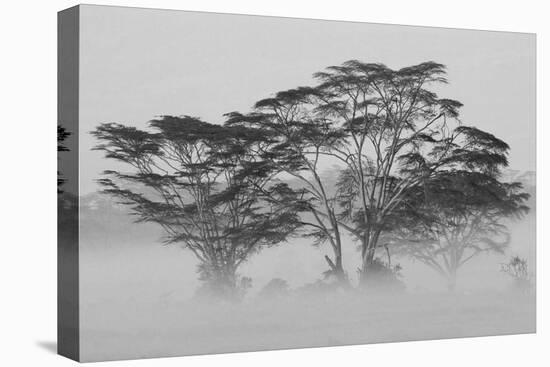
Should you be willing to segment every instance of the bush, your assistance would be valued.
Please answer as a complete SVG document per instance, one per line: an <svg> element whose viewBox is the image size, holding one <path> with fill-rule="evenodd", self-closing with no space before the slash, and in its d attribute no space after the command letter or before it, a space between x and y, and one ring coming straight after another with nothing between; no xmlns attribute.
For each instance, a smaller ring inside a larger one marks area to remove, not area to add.
<svg viewBox="0 0 550 367"><path fill-rule="evenodd" d="M197 289L195 293L195 298L207 301L237 302L242 300L245 296L247 292L252 286L252 279L248 277L236 275L233 279L221 278L211 278L205 277L199 278L204 282Z"/></svg>
<svg viewBox="0 0 550 367"><path fill-rule="evenodd" d="M529 274L527 261L519 256L513 256L508 263L501 264L501 271L507 274L513 278L514 282L514 286L518 289L522 291L526 291L530 289L532 285L531 280L531 275Z"/></svg>
<svg viewBox="0 0 550 367"><path fill-rule="evenodd" d="M369 288L373 288L378 290L401 291L406 289L405 285L401 280L402 275L401 272L402 268L400 264L390 266L380 259L376 258L369 268L368 272L364 273L359 270L359 275L362 279L361 284Z"/></svg>
<svg viewBox="0 0 550 367"><path fill-rule="evenodd" d="M286 280L278 278L274 278L267 283L260 291L258 296L262 298L267 298L280 297L288 294L289 286Z"/></svg>

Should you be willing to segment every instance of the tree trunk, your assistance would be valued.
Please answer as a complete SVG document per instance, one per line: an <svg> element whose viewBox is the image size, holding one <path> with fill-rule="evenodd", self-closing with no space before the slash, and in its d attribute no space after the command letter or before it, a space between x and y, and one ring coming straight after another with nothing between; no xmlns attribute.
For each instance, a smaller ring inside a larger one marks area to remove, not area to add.
<svg viewBox="0 0 550 367"><path fill-rule="evenodd" d="M348 284L348 280L343 267L342 254L342 246L341 239L338 222L337 221L334 212L330 213L331 222L335 235L335 241L336 247L334 251L335 253L334 273L338 282L342 284Z"/></svg>
<svg viewBox="0 0 550 367"><path fill-rule="evenodd" d="M342 245L338 222L337 221L333 211L329 211L329 215L328 215L332 229L334 232L334 236L330 240L331 244L334 254L334 260L329 257L330 256L325 255L325 259L330 267L330 271L326 273L333 275L338 283L344 285L348 285L349 283L345 272L343 267L342 254ZM328 210L328 204L327 207Z"/></svg>
<svg viewBox="0 0 550 367"><path fill-rule="evenodd" d="M335 267L334 272L336 275L336 280L337 278L340 282L345 280L346 275L344 272L344 267L342 264L342 255L340 252L336 257L336 269Z"/></svg>
<svg viewBox="0 0 550 367"><path fill-rule="evenodd" d="M218 265L210 266L206 265L205 267L207 270L203 272L201 278L204 282L199 293L203 296L210 298L215 298L223 300L235 300L239 298L239 288L237 282L236 266L226 265Z"/></svg>
<svg viewBox="0 0 550 367"><path fill-rule="evenodd" d="M329 256L325 255L325 259L329 265L330 269L330 274L334 275L337 282L343 285L348 285L348 279L343 267L342 261L342 257L340 253L335 253L335 260L333 261Z"/></svg>
<svg viewBox="0 0 550 367"><path fill-rule="evenodd" d="M456 289L457 272L456 269L452 269L447 276L447 287L448 291L454 293Z"/></svg>
<svg viewBox="0 0 550 367"><path fill-rule="evenodd" d="M367 231L367 233L364 237L362 244L362 264L360 270L360 275L359 280L361 286L367 285L371 276L373 269L373 265L375 261L375 254L378 240L380 233L379 229L372 231Z"/></svg>

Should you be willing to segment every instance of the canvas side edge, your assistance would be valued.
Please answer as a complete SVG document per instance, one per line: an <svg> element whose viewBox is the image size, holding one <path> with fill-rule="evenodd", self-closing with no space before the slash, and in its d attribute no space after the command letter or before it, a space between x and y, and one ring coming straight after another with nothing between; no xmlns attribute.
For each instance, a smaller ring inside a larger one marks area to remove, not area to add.
<svg viewBox="0 0 550 367"><path fill-rule="evenodd" d="M78 154L79 126L79 44L80 9L78 6L58 12L58 60L57 64L58 72L57 78L58 82L58 126L62 126L68 134L66 146L67 150L60 152L58 147L58 173L65 182L60 186L58 196L57 299L57 354L79 361L80 357L79 322L79 175L79 158Z"/></svg>

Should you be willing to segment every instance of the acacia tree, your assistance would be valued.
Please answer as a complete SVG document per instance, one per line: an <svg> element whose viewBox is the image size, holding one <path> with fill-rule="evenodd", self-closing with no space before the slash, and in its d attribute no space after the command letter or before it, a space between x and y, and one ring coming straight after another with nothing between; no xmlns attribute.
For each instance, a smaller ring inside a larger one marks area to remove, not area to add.
<svg viewBox="0 0 550 367"><path fill-rule="evenodd" d="M531 275L528 268L527 260L516 255L516 256L511 257L509 261L505 264L501 264L501 271L507 274L513 278L515 287L523 292L527 291L531 289L532 285Z"/></svg>
<svg viewBox="0 0 550 367"><path fill-rule="evenodd" d="M369 270L375 270L375 255L382 232L387 228L399 207L403 204L408 191L422 184L442 162L438 162L431 166L425 161L419 163L415 169L400 170L400 161L407 158L412 161L422 156L422 152L435 145L441 148L440 153L448 153L452 141L448 133L448 120L457 119L461 102L440 98L427 88L446 82L444 65L432 62L427 62L397 70L393 70L381 64L363 63L352 59L341 66L328 67L326 72L316 73L316 77L322 83L317 87L322 93L316 112L346 133L346 144L342 147L332 147L330 153L339 159L345 166L339 183L340 199L343 210L339 218L360 243L362 265L359 269L362 283L368 280Z"/></svg>
<svg viewBox="0 0 550 367"><path fill-rule="evenodd" d="M104 192L120 199L122 203L130 205L139 222L155 222L164 229L166 243L177 243L192 252L199 261L198 270L205 289L210 293L230 298L239 295L239 284L238 267L263 247L276 244L284 240L295 228L298 222L295 213L288 208L261 201L255 188L266 188L272 174L271 167L253 153L260 145L269 143L269 137L264 132L244 127L226 127L210 124L189 116L176 117L165 116L149 123L152 132L112 123L100 125L92 134L102 142L95 149L104 151L107 158L125 162L130 172L106 171L106 177L98 180L104 187Z"/></svg>
<svg viewBox="0 0 550 367"><path fill-rule="evenodd" d="M529 211L528 207L524 204L530 195L523 192L521 183L502 183L494 175L481 172L456 171L440 172L426 184L414 199L417 205L401 210L401 222L388 233L383 240L390 245L394 252L406 255L427 265L446 279L448 289L452 291L456 285L458 271L466 263L480 254L487 252L503 253L509 242L510 236L506 226L503 222L507 219L519 219Z"/></svg>
<svg viewBox="0 0 550 367"><path fill-rule="evenodd" d="M448 125L452 122L458 125L460 102L439 97L429 88L436 84L446 84L445 66L434 62L427 62L394 71L382 64L363 63L353 60L313 75L320 83L313 88L303 87L278 93L275 97L258 102L253 112L245 116L236 113L230 114L230 122L260 126L273 132L277 139L264 154L271 157L282 170L299 178L305 184L301 192L307 192L311 204L308 209L315 217L319 231L313 232L332 243L336 259L341 258L340 229L346 229L360 245L361 255L360 280L366 281L369 270L377 270L375 255L381 234L390 227L401 207L406 204L408 192L417 188L443 166L449 168L456 164L466 165L478 160L482 166L486 160L503 159L498 153L486 151L474 141L485 138L479 130L462 127L454 132ZM337 193L332 196L325 195L329 191L317 172L323 160L331 160L343 166L340 176ZM457 145L459 134L471 136L472 144L462 147ZM301 175L305 170L310 176Z"/></svg>
<svg viewBox="0 0 550 367"><path fill-rule="evenodd" d="M236 112L227 114L226 126L250 126L267 132L274 138L270 143L259 147L257 154L270 163L279 173L283 173L296 180L298 184L293 186L280 182L271 191L261 190L263 195L283 206L292 206L294 211L303 213L300 224L306 228L305 236L313 239L315 245L329 243L333 252L332 256L324 255L330 269L324 275L333 275L338 281L346 285L347 279L342 260L342 239L336 211L337 207L336 192L323 180L321 162L324 155L329 154L330 149L343 143L344 133L334 128L329 121L316 115L313 104L320 93L316 90L306 86L294 89L278 92L274 97L261 100L256 103L253 112L246 115Z"/></svg>

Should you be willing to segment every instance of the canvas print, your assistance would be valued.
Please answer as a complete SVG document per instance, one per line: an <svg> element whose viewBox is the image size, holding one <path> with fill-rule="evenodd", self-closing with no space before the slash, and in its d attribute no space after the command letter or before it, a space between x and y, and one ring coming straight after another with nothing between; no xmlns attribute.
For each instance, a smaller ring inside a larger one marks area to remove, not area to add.
<svg viewBox="0 0 550 367"><path fill-rule="evenodd" d="M535 35L529 34L85 5L59 12L58 216L59 220L59 353L81 361L125 359L526 333L535 333Z"/></svg>

